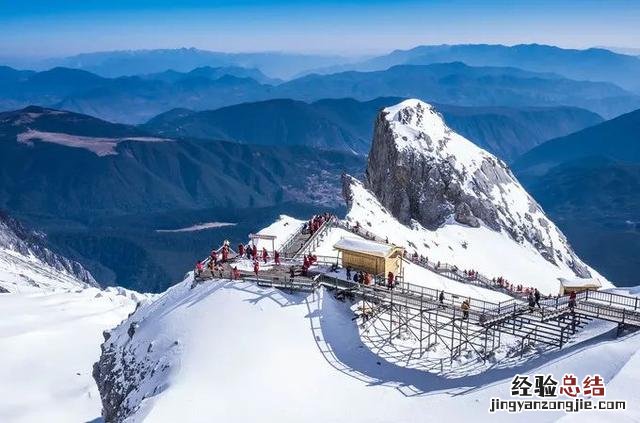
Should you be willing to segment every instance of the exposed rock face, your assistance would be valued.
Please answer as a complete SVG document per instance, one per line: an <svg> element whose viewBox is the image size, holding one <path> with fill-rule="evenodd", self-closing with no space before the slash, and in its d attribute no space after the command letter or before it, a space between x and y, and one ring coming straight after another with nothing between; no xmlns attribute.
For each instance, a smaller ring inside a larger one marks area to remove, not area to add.
<svg viewBox="0 0 640 423"><path fill-rule="evenodd" d="M150 362L146 356L138 357L134 345L128 344L122 347L109 342L110 332L104 332L105 342L101 347L102 351L100 360L93 365L93 377L101 394L103 408L102 413L105 422L110 423L123 421L136 409L130 402L137 405L137 401L130 401L144 380L153 377L157 369L165 371L166 367Z"/></svg>
<svg viewBox="0 0 640 423"><path fill-rule="evenodd" d="M99 361L94 364L92 374L100 393L102 404L102 415L106 423L117 423L125 421L140 408L145 401L163 392L167 387L166 378L174 366L174 360L181 355L182 345L177 339L168 338L153 325L153 319L149 319L149 314L156 313L170 312L165 292L162 299L152 300L145 298L138 302L135 310L121 324L109 331L103 332L104 342L101 346L101 355ZM176 285L177 289L184 293L190 293L191 275L185 283Z"/></svg>
<svg viewBox="0 0 640 423"><path fill-rule="evenodd" d="M96 287L99 286L93 277L81 264L53 252L45 246L45 238L44 234L28 230L21 223L0 211L0 248L4 248L16 251L26 256L33 255L43 262L56 269L65 272L74 276L83 282Z"/></svg>
<svg viewBox="0 0 640 423"><path fill-rule="evenodd" d="M376 119L374 136L366 173L366 186L399 221L408 225L413 219L430 230L455 222L472 227L483 225L495 231L505 231L517 243L530 243L546 259L555 264L559 260L564 261L579 277L591 277L587 267L576 257L563 234L549 221L540 207L526 192L510 171L506 164L450 129L432 106L419 100L407 100L399 104L382 110Z"/></svg>

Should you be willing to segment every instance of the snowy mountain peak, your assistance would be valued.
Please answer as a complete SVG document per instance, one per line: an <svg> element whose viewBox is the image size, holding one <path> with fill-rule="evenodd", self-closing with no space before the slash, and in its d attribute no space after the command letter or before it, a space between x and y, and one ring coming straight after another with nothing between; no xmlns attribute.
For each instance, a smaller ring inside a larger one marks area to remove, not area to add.
<svg viewBox="0 0 640 423"><path fill-rule="evenodd" d="M448 225L460 224L479 230L490 230L503 233L519 244L527 244L550 263L569 267L578 277L590 277L591 273L586 265L577 258L564 235L547 217L542 209L520 184L505 163L450 129L434 107L419 100L408 100L382 110L375 123L374 137L366 171L366 186L392 215L405 225L417 222L427 229L435 231Z"/></svg>
<svg viewBox="0 0 640 423"><path fill-rule="evenodd" d="M445 128L446 126L442 117L431 104L425 102L417 99L407 99L393 106L390 106L384 109L388 121L393 122L395 121L405 125L413 126L417 129L426 129L430 127L428 126Z"/></svg>
<svg viewBox="0 0 640 423"><path fill-rule="evenodd" d="M473 143L455 132L447 126L442 115L431 105L418 99L408 99L398 104L384 109L382 113L394 135L394 139L398 149L402 151L412 151L417 154L437 156L447 160L461 172L471 168L475 169L480 166L482 159L490 159L500 161L496 157L478 147Z"/></svg>

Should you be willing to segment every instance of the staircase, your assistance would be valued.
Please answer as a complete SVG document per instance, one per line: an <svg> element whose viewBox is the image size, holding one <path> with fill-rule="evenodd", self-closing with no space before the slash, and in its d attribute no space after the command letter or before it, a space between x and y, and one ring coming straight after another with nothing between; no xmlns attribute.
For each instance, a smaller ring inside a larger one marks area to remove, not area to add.
<svg viewBox="0 0 640 423"><path fill-rule="evenodd" d="M292 257L296 255L304 246L308 241L312 234L302 232L302 226L298 231L291 236L282 246L280 252L283 257Z"/></svg>

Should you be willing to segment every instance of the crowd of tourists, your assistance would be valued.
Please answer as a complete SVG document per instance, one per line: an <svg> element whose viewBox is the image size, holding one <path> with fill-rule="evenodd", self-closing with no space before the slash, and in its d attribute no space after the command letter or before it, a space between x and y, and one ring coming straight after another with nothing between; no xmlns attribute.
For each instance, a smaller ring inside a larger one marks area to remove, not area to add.
<svg viewBox="0 0 640 423"><path fill-rule="evenodd" d="M257 277L260 273L261 263L265 265L273 258L273 264L279 267L282 263L279 251L270 252L264 247L259 251L256 243L238 244L237 253L231 250L229 241L225 240L221 248L212 250L208 260L196 262L195 275L200 278L205 270L213 277L225 278L225 268L228 267L228 277L232 279L240 279L240 272L236 266L231 266L230 262L237 258L245 258L253 263L253 272ZM490 282L506 290L520 294L526 298L531 312L536 308L543 310L540 302L542 295L537 288L512 283L502 276L493 277ZM461 271L455 266L443 264L439 261L431 264L428 257L420 254L416 251L409 257L405 249L404 257L415 263L438 270L444 270L452 272L470 281L478 280L481 276L476 269L466 269ZM391 271L384 277L378 277L365 271L355 271L347 266L346 271L346 279L364 285L378 285L393 289L399 281ZM336 217L329 213L322 213L311 217L304 225L302 231L308 234L313 235L328 221ZM310 267L317 263L317 256L313 254L304 254L302 261L301 269L293 264L289 268L290 277L294 279L297 267L302 276L308 276ZM374 235L363 229L357 221L351 227L346 223L346 228L371 239L378 239ZM468 318L471 307L471 299L465 299L460 306L464 319ZM572 312L576 305L576 293L569 294L568 305ZM440 303L444 308L444 290L437 296ZM333 265L333 270L337 270L337 266ZM387 237L384 242L389 242Z"/></svg>
<svg viewBox="0 0 640 423"><path fill-rule="evenodd" d="M309 221L304 224L302 232L308 234L312 235L318 231L325 223L335 218L335 216L327 212L321 214L315 215L310 218Z"/></svg>

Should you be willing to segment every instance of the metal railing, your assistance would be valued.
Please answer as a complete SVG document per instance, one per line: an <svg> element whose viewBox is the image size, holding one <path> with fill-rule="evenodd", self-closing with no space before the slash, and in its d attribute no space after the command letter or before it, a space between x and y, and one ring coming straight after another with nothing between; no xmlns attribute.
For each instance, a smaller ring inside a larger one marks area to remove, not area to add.
<svg viewBox="0 0 640 423"><path fill-rule="evenodd" d="M459 311L465 298L470 301L469 315L475 316L481 325L508 320L527 312L530 307L518 299L495 303L401 281L392 288L386 286L384 276L375 278L373 284L366 285L321 274L311 282L308 278L271 277L262 275L254 277L244 275L249 280L254 280L258 283L269 283L273 286L294 289L315 289L320 283L325 286L344 289L356 292L362 297L385 301L395 300L408 307L423 307L424 303ZM569 296L545 298L540 301L541 324L570 312L576 312L591 317L640 326L640 298L600 291L584 291L576 295L576 303L574 309L569 308ZM356 230L332 217L322 224L296 253L290 256L281 256L282 261L298 261L301 255L312 250L332 227L340 227L379 242L379 238L367 231ZM485 287L485 285L496 286L495 282L479 274L475 277L467 278L460 274L458 267L443 263L432 263L427 260L410 260L404 257L403 260L418 264L437 273L449 273L452 279ZM339 267L341 263L340 257L324 256L316 256L316 264ZM301 227L283 245L290 243L303 231ZM231 258L237 257L236 252L229 248ZM208 257L201 262L205 265L212 259ZM440 302L440 293L444 296ZM223 247L215 251L219 253Z"/></svg>
<svg viewBox="0 0 640 423"><path fill-rule="evenodd" d="M624 295L602 291L584 291L584 301L599 302L609 306L618 306L633 311L639 311L639 297L626 296Z"/></svg>
<svg viewBox="0 0 640 423"><path fill-rule="evenodd" d="M324 236L333 226L335 220L337 220L333 215L323 223L311 236L306 242L293 256L293 258L299 258L303 254L309 253L318 246L320 241Z"/></svg>
<svg viewBox="0 0 640 423"><path fill-rule="evenodd" d="M304 229L305 225L301 223L301 225L280 247L280 252L286 254L290 249L293 243L297 238L300 234L301 235Z"/></svg>
<svg viewBox="0 0 640 423"><path fill-rule="evenodd" d="M523 292L511 290L495 281L479 273L474 272L475 276L471 277L463 274L457 266L441 262L431 262L427 259L421 259L408 256L402 258L407 262L418 265L431 271L442 275L456 281L502 292L515 298L523 298L526 294ZM365 229L360 226L349 225L341 221L337 221L336 226L373 241L388 243L388 239L384 239Z"/></svg>
<svg viewBox="0 0 640 423"><path fill-rule="evenodd" d="M317 281L312 279L295 277L292 278L288 276L284 277L259 275L259 276L250 275L244 277L244 280L256 282L259 286L268 287L274 287L292 290L300 290L313 291L320 285Z"/></svg>

